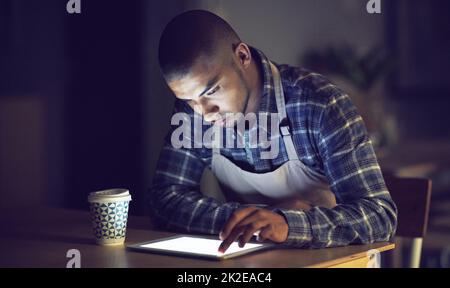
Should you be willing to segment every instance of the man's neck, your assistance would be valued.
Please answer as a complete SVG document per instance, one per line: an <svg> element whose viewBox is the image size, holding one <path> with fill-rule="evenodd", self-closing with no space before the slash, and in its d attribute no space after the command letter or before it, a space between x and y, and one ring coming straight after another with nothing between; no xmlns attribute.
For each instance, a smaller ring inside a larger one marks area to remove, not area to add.
<svg viewBox="0 0 450 288"><path fill-rule="evenodd" d="M262 73L259 61L260 61L258 56L256 53L252 53L252 61L250 65L250 71L249 75L250 75L249 81L250 89L250 94L246 111L244 111L245 114L250 113L258 113L262 95L263 87Z"/></svg>

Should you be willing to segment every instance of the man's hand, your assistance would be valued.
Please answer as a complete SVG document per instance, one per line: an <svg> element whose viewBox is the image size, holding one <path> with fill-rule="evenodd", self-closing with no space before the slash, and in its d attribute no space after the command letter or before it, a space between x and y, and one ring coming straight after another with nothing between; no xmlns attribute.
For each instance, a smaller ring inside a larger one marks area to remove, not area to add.
<svg viewBox="0 0 450 288"><path fill-rule="evenodd" d="M223 240L218 251L224 253L233 242L239 238L239 246L242 247L251 239L255 232L259 231L259 238L262 242L267 239L277 243L281 243L287 240L288 232L288 224L283 216L266 209L255 207L249 207L237 211L231 216L219 235L221 240Z"/></svg>

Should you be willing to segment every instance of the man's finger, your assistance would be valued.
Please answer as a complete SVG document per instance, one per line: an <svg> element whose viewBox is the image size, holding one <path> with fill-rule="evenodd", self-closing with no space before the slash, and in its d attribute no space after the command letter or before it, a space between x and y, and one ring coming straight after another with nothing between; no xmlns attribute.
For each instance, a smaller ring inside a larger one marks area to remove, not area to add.
<svg viewBox="0 0 450 288"><path fill-rule="evenodd" d="M245 226L246 228L240 237L239 242L239 247L244 247L246 243L250 241L250 240L253 236L255 232L260 230L266 226L267 226L268 222L267 220L263 220L255 222L254 222Z"/></svg>
<svg viewBox="0 0 450 288"><path fill-rule="evenodd" d="M238 237L245 229L247 227L243 226L237 226L239 227L235 227L230 233L223 241L220 245L218 250L220 251L218 252L224 253L229 247Z"/></svg>
<svg viewBox="0 0 450 288"><path fill-rule="evenodd" d="M264 241L268 239L270 240L273 234L272 226L270 225L266 225L265 227L261 229L257 237L257 241L263 242Z"/></svg>
<svg viewBox="0 0 450 288"><path fill-rule="evenodd" d="M260 209L256 207L248 207L243 209L239 210L232 214L223 228L219 235L220 239L223 240L227 238L229 234L238 223L256 210Z"/></svg>
<svg viewBox="0 0 450 288"><path fill-rule="evenodd" d="M260 215L257 213L261 210L259 209L252 209L254 210L249 210L250 212L237 223L233 226L229 232L226 237L222 238L223 240L219 248L219 251L223 253L227 250L230 245L240 236L246 228L247 227L241 223L244 223L249 224L258 220L259 220ZM231 219L232 222L235 219ZM245 214L240 214L243 215Z"/></svg>
<svg viewBox="0 0 450 288"><path fill-rule="evenodd" d="M219 248L219 251L224 252L225 252L232 243L247 229L247 225L254 225L254 223L256 223L261 220L261 214L260 209L255 209L254 211L249 214L238 223L232 228L231 232L229 232L228 236L224 239ZM255 229L253 233L257 231L259 229Z"/></svg>

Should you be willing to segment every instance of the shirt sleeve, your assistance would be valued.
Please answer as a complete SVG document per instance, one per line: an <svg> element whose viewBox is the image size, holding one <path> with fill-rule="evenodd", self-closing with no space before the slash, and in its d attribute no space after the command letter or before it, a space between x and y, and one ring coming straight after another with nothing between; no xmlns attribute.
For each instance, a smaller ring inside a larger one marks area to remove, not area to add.
<svg viewBox="0 0 450 288"><path fill-rule="evenodd" d="M234 211L240 207L239 203L230 202L221 204L213 198L204 196L200 190L200 182L203 171L207 165L197 152L198 148L174 148L170 140L173 129L170 129L165 140L160 154L155 173L152 186L149 190L148 199L151 211L151 216L156 225L162 228L186 232L191 232L211 234L218 234L228 219ZM175 108L175 112L179 111Z"/></svg>
<svg viewBox="0 0 450 288"><path fill-rule="evenodd" d="M371 243L379 241L389 241L395 232L397 223L397 209L387 189L369 137L362 119L346 94L340 93L330 98L320 115L319 130L313 137L323 163L323 168L329 182L331 190L335 195L338 205L332 209L320 207L314 207L308 211L275 209L285 217L290 227L286 245L316 248L339 246L355 243Z"/></svg>

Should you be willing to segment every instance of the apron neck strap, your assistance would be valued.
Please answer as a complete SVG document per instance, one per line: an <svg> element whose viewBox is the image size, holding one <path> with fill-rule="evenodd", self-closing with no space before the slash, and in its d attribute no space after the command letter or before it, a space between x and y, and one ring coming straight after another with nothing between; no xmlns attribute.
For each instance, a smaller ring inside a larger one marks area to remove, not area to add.
<svg viewBox="0 0 450 288"><path fill-rule="evenodd" d="M270 61L271 72L272 70L274 89L276 102L279 121L279 128L288 154L289 160L297 160L299 159L292 139L290 126L289 125L289 121L287 117L286 110L285 102L284 93L282 86L280 74L276 66Z"/></svg>
<svg viewBox="0 0 450 288"><path fill-rule="evenodd" d="M273 80L276 103L279 121L279 128L288 154L289 160L297 160L299 159L291 136L289 122L287 117L285 104L284 93L281 82L281 78L279 72L277 68L273 63L269 62L270 63L271 71L273 76ZM213 154L220 155L220 147L212 146Z"/></svg>

